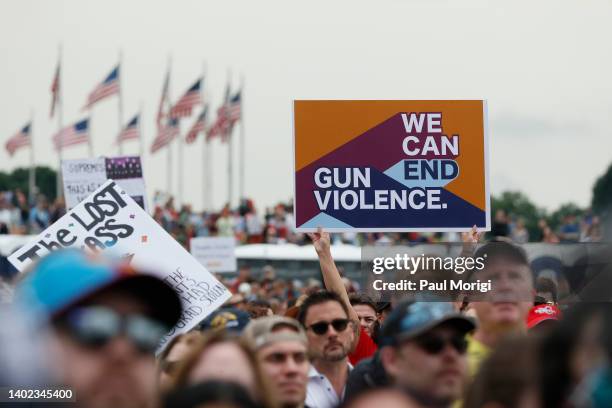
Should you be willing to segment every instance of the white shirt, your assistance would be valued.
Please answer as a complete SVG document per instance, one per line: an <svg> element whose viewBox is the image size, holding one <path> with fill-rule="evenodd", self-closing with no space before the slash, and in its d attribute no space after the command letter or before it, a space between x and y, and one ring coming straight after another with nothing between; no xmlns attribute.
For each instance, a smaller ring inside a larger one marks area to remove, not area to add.
<svg viewBox="0 0 612 408"><path fill-rule="evenodd" d="M316 368L311 364L309 372L305 405L311 408L334 408L338 406L344 397L346 385L343 389L341 397L337 395L331 383L326 376L318 372ZM348 366L349 374L353 367L349 362Z"/></svg>

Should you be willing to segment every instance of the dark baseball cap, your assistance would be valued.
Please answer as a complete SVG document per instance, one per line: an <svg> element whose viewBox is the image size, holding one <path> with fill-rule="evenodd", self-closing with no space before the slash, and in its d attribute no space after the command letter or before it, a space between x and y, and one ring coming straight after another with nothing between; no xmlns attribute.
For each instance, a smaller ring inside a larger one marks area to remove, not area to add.
<svg viewBox="0 0 612 408"><path fill-rule="evenodd" d="M432 301L406 301L397 306L385 320L381 333L382 345L395 345L402 341L412 339L438 326L446 323L451 324L466 334L475 329L476 325L472 319L455 310L452 303L448 302Z"/></svg>
<svg viewBox="0 0 612 408"><path fill-rule="evenodd" d="M115 259L102 255L93 256L76 249L68 249L53 252L41 259L25 277L16 289L15 302L42 317L49 319L57 318L75 306L102 292L113 290L120 290L141 301L149 307L151 316L172 328L179 320L182 310L180 299L173 289L156 276L135 270L125 260Z"/></svg>

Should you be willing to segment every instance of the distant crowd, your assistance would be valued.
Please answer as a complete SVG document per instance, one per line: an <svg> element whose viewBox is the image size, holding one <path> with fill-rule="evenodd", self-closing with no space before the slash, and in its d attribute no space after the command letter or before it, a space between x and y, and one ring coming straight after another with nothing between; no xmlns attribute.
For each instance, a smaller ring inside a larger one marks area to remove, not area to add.
<svg viewBox="0 0 612 408"><path fill-rule="evenodd" d="M218 212L194 212L190 204L176 205L174 199L159 193L154 196L152 215L157 222L184 246L188 247L190 238L205 236L234 236L238 244L252 244L261 243L276 244L291 243L301 245L309 243L305 235L296 231L293 215L293 202L279 203L260 212L252 200L244 198L236 209L226 205ZM539 221L536 234L530 234L522 217L497 209L493 215L490 237L503 237L515 243L540 242L552 243L567 242L598 242L602 240L602 228L599 216L586 209L582 215L566 215L557 228L551 228L549 221L543 218ZM38 234L65 214L65 204L61 198L51 202L43 195L38 196L34 205L30 204L24 193L19 190L0 192L0 234ZM356 245L400 245L415 242L459 242L459 235L454 233L352 233L332 234L333 244L342 243Z"/></svg>

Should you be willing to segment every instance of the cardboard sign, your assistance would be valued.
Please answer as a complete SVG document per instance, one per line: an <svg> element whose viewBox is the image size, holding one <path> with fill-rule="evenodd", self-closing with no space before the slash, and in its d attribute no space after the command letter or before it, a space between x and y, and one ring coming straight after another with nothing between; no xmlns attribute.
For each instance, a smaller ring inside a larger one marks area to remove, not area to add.
<svg viewBox="0 0 612 408"><path fill-rule="evenodd" d="M96 190L100 186L110 179L115 180L119 186L127 192L140 206L146 210L146 193L140 156L126 156L122 157L107 158L103 157L88 159L62 160L62 172L66 209L70 210Z"/></svg>
<svg viewBox="0 0 612 408"><path fill-rule="evenodd" d="M235 239L232 237L198 237L190 239L190 250L192 255L208 270L212 272L233 272L237 271L237 265L235 253Z"/></svg>
<svg viewBox="0 0 612 408"><path fill-rule="evenodd" d="M18 270L22 271L33 262L54 250L71 247L94 251L103 250L113 251L117 256L132 256L131 263L135 268L156 274L176 290L182 301L183 313L179 322L162 341L161 346L175 335L188 331L214 310L222 305L231 295L223 285L164 230L122 189L114 181L109 180L69 212L27 244L11 255L8 259Z"/></svg>
<svg viewBox="0 0 612 408"><path fill-rule="evenodd" d="M313 231L320 226L331 232L352 231L466 231L476 224L480 230L490 230L490 214L488 176L486 102L481 100L430 101L321 101L294 101L295 195L295 212L296 226L299 231Z"/></svg>

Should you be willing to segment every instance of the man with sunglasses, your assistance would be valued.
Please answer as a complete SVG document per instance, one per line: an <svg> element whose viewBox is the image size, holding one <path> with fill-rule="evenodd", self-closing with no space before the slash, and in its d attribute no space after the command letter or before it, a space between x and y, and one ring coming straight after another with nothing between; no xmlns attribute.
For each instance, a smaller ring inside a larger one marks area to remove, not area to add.
<svg viewBox="0 0 612 408"><path fill-rule="evenodd" d="M50 352L50 358L59 382L73 390L77 407L107 408L154 407L157 392L156 383L155 352L163 335L177 323L181 313L181 302L174 290L157 277L137 273L124 263L114 263L105 259L94 259L77 250L63 250L49 254L38 263L32 272L28 274L18 289L15 301L33 308L35 314L50 320L54 334Z"/></svg>
<svg viewBox="0 0 612 408"><path fill-rule="evenodd" d="M337 406L343 398L345 386L351 366L348 359L355 339L355 322L349 319L349 312L347 306L336 292L320 291L309 296L303 303L297 316L298 320L306 329L311 360L311 366L308 378L306 405L315 408L329 408Z"/></svg>
<svg viewBox="0 0 612 408"><path fill-rule="evenodd" d="M460 398L468 376L466 351L467 347L466 334L474 330L475 326L472 320L457 312L450 302L409 301L401 304L391 312L382 329L381 338L384 346L380 351L380 357L385 370L393 384L403 389L424 406L429 407L448 407Z"/></svg>
<svg viewBox="0 0 612 408"><path fill-rule="evenodd" d="M282 408L304 408L310 365L308 354L308 342L303 328L295 319L279 316L266 316L251 321L245 329L243 335L254 351L261 365L262 370L268 379L273 390L275 398Z"/></svg>

